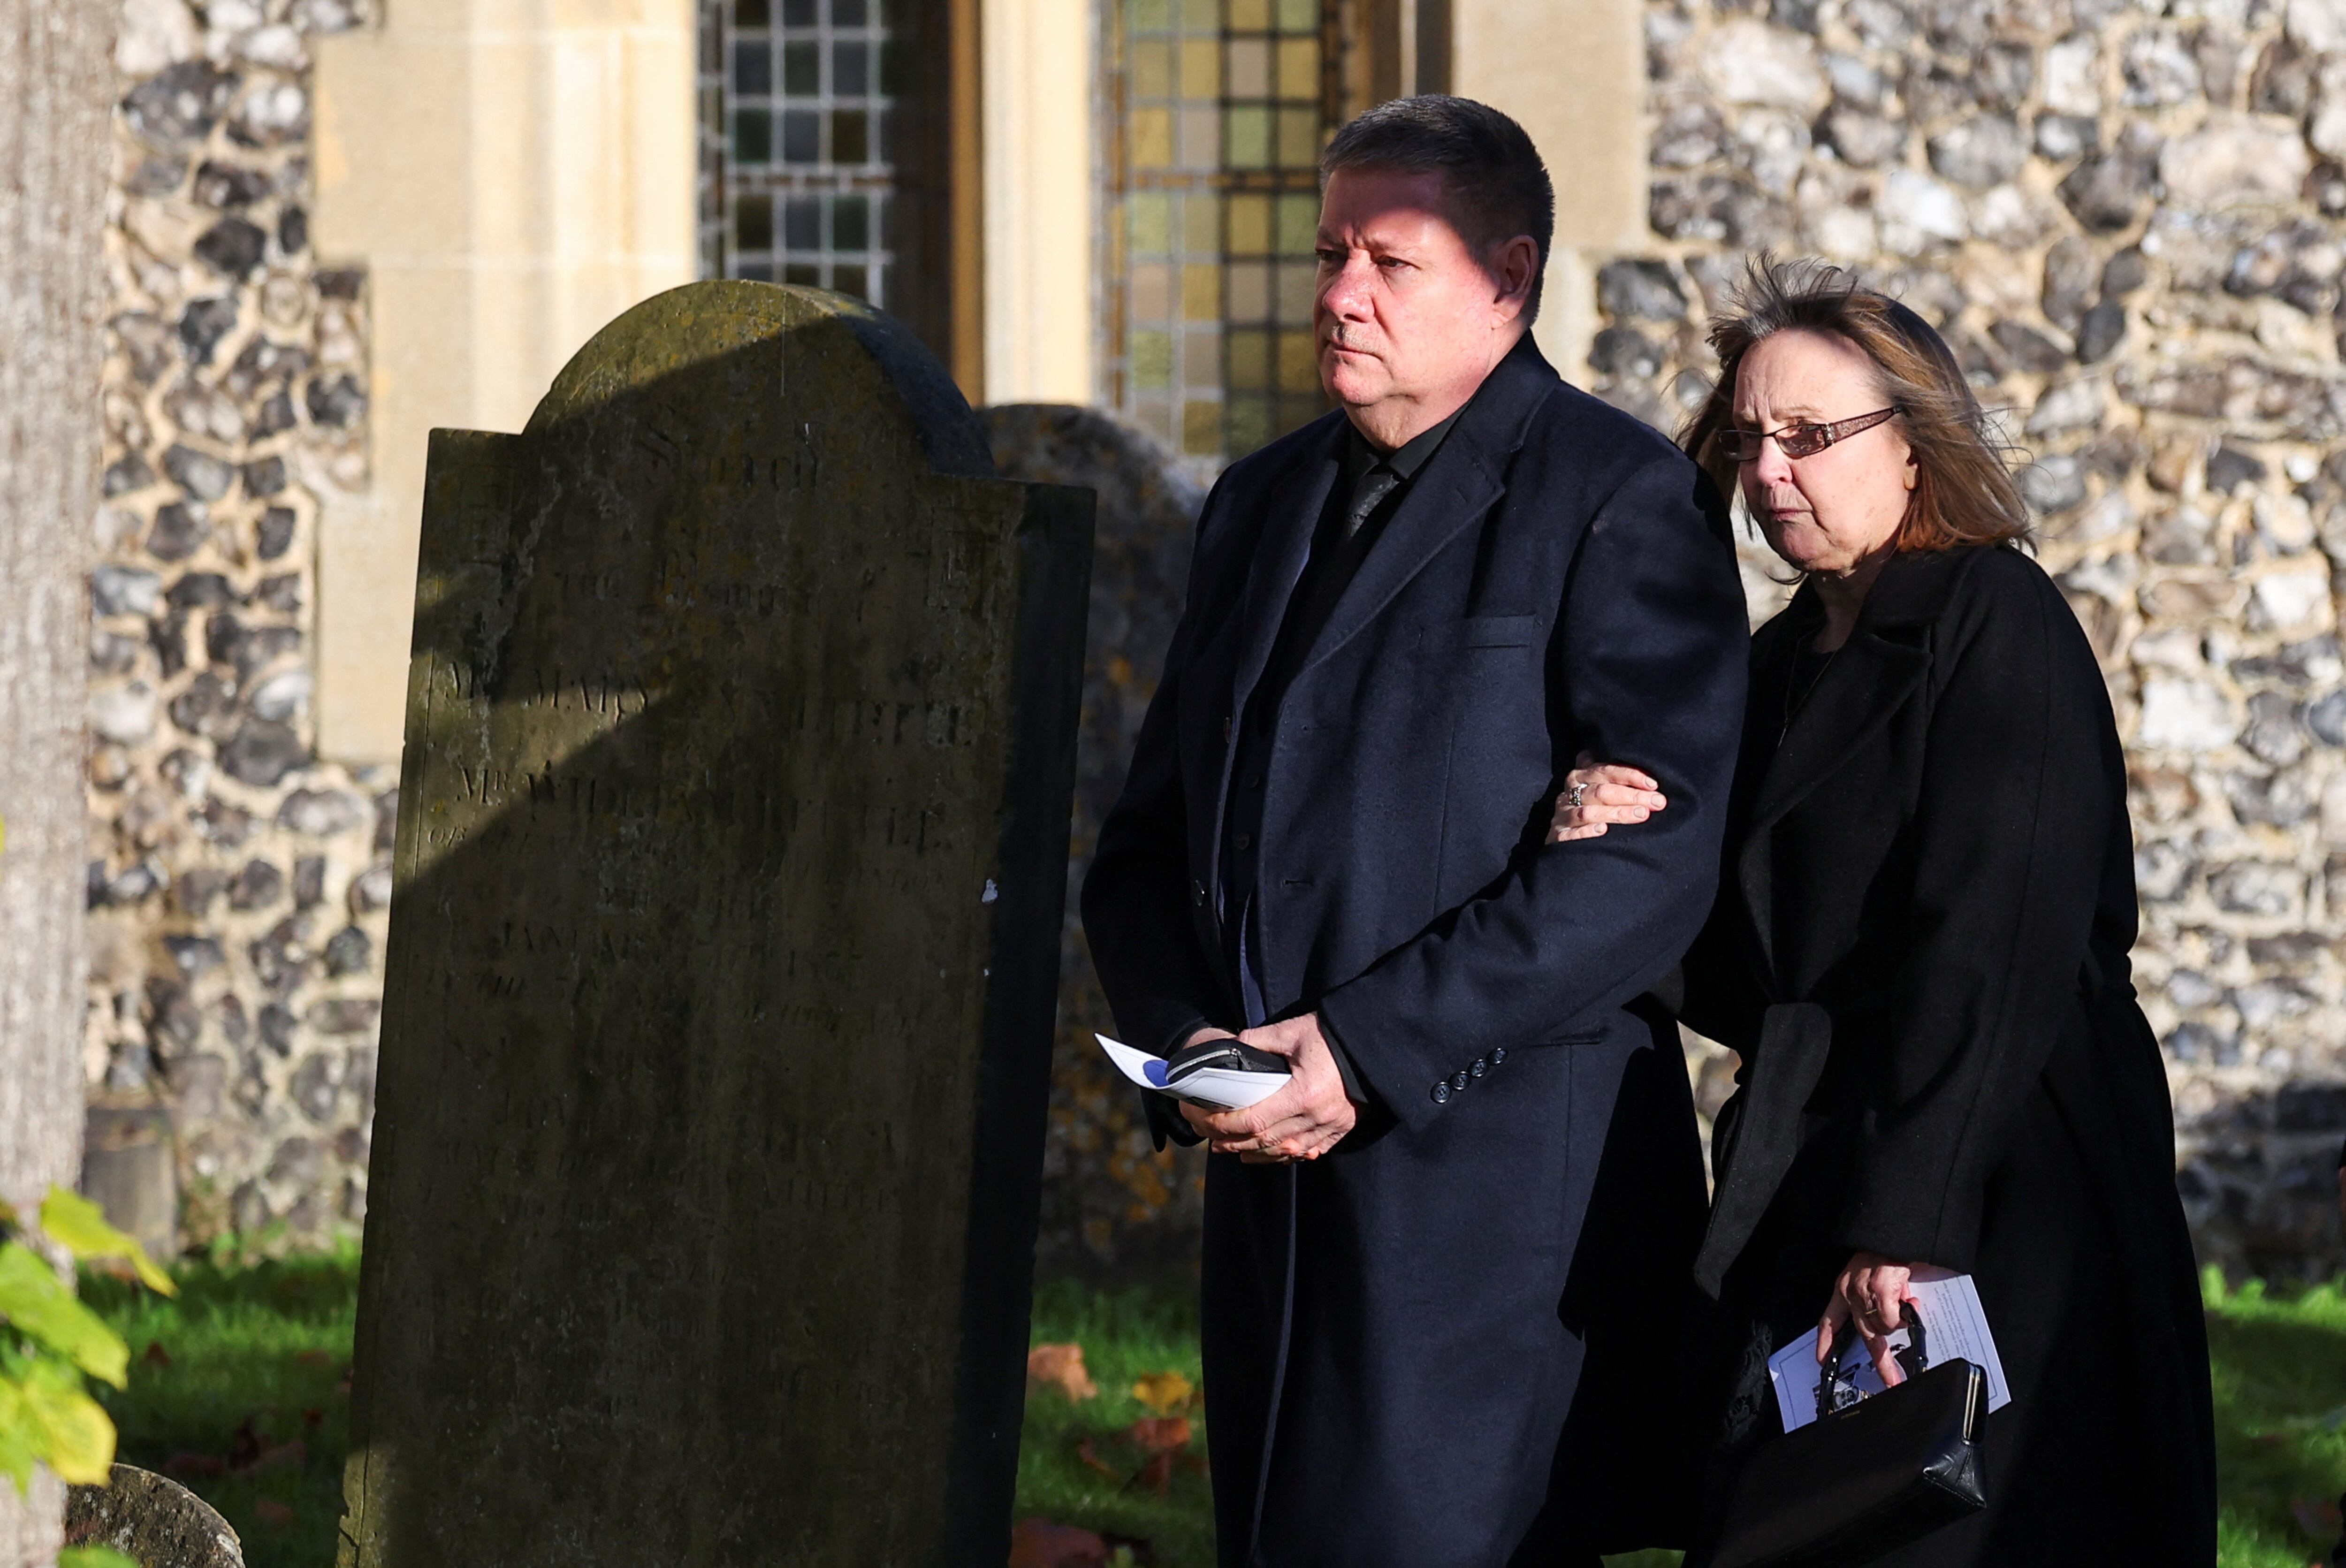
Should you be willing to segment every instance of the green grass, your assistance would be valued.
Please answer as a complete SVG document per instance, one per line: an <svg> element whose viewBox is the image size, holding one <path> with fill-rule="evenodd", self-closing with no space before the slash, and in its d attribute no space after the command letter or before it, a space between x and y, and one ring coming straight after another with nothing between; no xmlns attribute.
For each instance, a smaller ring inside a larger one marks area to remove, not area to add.
<svg viewBox="0 0 2346 1568"><path fill-rule="evenodd" d="M242 1266L192 1263L175 1269L182 1295L168 1302L107 1277L85 1277L84 1295L128 1339L133 1359L128 1390L107 1393L126 1461L176 1474L219 1508L244 1540L249 1568L327 1568L332 1561L347 1428L346 1373L355 1310L357 1252L342 1252ZM1078 1344L1098 1394L1077 1401L1049 1386L1028 1398L1015 1513L1099 1532L1133 1563L1163 1568L1211 1568L1212 1540L1203 1416L1194 1400L1170 1408L1191 1421L1190 1441L1153 1470L1134 1424L1152 1413L1133 1386L1149 1374L1176 1373L1193 1388L1200 1381L1194 1303L1188 1293L1138 1288L1100 1291L1057 1280L1037 1291L1034 1341ZM2346 1281L2294 1292L2270 1291L2257 1282L2229 1290L2213 1275L2207 1280L2223 1511L2220 1568L2306 1568L2336 1541L2335 1499L2346 1486ZM1668 1568L1674 1553L1612 1559L1613 1568Z"/></svg>
<svg viewBox="0 0 2346 1568"><path fill-rule="evenodd" d="M2222 1512L2222 1568L2300 1568L2324 1556L2339 1538L2336 1500L2346 1485L2346 1289L2338 1282L2285 1294L2268 1291L2259 1280L2229 1291L2212 1270L2207 1279Z"/></svg>
<svg viewBox="0 0 2346 1568"><path fill-rule="evenodd" d="M117 1426L119 1460L178 1478L217 1507L243 1542L248 1568L327 1568L333 1562L341 1503L341 1471L347 1442L347 1376L356 1305L357 1251L351 1246L336 1252L242 1266L191 1262L173 1269L181 1293L168 1300L112 1278L85 1275L82 1295L125 1337L133 1359L127 1390L101 1391Z"/></svg>

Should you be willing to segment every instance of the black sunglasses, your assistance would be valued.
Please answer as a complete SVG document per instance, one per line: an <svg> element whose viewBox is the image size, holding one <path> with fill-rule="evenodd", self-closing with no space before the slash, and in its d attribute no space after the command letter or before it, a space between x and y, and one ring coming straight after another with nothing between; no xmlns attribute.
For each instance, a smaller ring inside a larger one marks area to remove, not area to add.
<svg viewBox="0 0 2346 1568"><path fill-rule="evenodd" d="M1786 458L1798 459L1816 454L1838 442L1879 425L1895 416L1899 410L1894 406L1845 420L1821 424L1804 423L1790 423L1771 432L1751 432L1730 427L1720 430L1717 436L1722 454L1729 460L1739 463L1755 461L1760 456L1764 441L1774 439Z"/></svg>

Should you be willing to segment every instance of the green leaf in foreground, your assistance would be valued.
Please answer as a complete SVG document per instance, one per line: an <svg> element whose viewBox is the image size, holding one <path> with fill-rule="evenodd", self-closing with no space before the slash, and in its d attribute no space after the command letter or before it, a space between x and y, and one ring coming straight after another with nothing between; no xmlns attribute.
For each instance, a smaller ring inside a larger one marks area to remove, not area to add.
<svg viewBox="0 0 2346 1568"><path fill-rule="evenodd" d="M19 1387L23 1409L36 1433L40 1456L59 1477L70 1484L99 1485L108 1481L116 1447L116 1431L105 1410L84 1390L76 1375L55 1362L36 1363Z"/></svg>
<svg viewBox="0 0 2346 1568"><path fill-rule="evenodd" d="M111 1547L99 1544L86 1544L67 1547L60 1552L57 1559L58 1568L141 1568L136 1560Z"/></svg>
<svg viewBox="0 0 2346 1568"><path fill-rule="evenodd" d="M83 1196L53 1185L43 1203L40 1215L41 1229L79 1258L127 1258L147 1287L167 1297L177 1295L177 1287L168 1273L154 1262L134 1238L107 1222L98 1205Z"/></svg>
<svg viewBox="0 0 2346 1568"><path fill-rule="evenodd" d="M20 1495L27 1493L35 1465L40 1456L40 1436L25 1400L20 1381L12 1376L0 1376L0 1472L14 1480Z"/></svg>
<svg viewBox="0 0 2346 1568"><path fill-rule="evenodd" d="M126 1385L128 1356L126 1343L71 1293L45 1261L21 1243L0 1245L0 1317L30 1339L67 1359L87 1372L120 1389Z"/></svg>

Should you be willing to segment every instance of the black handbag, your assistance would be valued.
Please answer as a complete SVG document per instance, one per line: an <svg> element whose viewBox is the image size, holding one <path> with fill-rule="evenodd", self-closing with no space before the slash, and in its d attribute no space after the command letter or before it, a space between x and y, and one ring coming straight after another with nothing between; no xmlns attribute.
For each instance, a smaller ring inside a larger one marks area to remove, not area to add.
<svg viewBox="0 0 2346 1568"><path fill-rule="evenodd" d="M1708 1568L1830 1568L1865 1563L1985 1506L1984 1461L1988 1391L1983 1369L1961 1359L1921 1370L1926 1359L1923 1327L1909 1302L1902 1311L1911 1346L1897 1355L1908 1376L1897 1386L1863 1398L1840 1374L1841 1360L1854 1329L1845 1329L1820 1376L1816 1420L1759 1447L1738 1479Z"/></svg>

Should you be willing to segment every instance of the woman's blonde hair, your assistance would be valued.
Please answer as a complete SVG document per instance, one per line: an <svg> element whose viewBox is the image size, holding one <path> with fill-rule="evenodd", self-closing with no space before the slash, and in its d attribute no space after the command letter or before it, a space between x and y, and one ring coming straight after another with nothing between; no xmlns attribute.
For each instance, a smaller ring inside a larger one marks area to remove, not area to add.
<svg viewBox="0 0 2346 1568"><path fill-rule="evenodd" d="M1733 402L1739 361L1756 343L1780 331L1802 330L1833 334L1861 350L1873 363L1884 402L1897 409L1896 425L1914 453L1918 479L1894 545L1902 552L1938 551L1960 546L2026 541L2031 534L2027 510L1986 416L1944 339L1914 311L1882 292L1860 286L1853 273L1810 259L1780 262L1764 252L1749 260L1744 280L1708 334L1719 362L1719 378L1708 397L1680 431L1678 443L1731 497L1737 493L1739 464L1725 457L1718 437L1733 424Z"/></svg>

